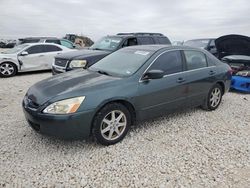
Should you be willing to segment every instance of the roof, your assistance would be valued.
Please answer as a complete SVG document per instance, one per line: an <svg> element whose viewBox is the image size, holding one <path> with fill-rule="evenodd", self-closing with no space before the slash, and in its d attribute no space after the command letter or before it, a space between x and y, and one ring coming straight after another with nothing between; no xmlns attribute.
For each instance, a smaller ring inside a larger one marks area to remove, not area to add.
<svg viewBox="0 0 250 188"><path fill-rule="evenodd" d="M188 46L184 46L180 45L182 46L166 45L136 45L134 46L127 47L125 48L121 48L124 49L128 49L143 50L141 51L145 50L154 52L161 50L175 50L173 49L180 50L197 50L201 51L205 53L206 53L208 52L204 50L199 48L196 48Z"/></svg>

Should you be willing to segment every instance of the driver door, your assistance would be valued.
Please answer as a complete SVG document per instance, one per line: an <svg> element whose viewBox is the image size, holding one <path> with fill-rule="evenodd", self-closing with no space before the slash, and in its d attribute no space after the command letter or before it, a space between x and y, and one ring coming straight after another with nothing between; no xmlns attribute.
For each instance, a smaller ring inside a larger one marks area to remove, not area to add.
<svg viewBox="0 0 250 188"><path fill-rule="evenodd" d="M155 117L165 113L172 110L186 106L187 90L188 92L187 76L185 72L183 72L183 59L180 50L174 51L167 51L160 55L148 69L147 71L154 70L160 70L164 71L165 77L158 79L152 79L139 82L139 96L137 100L139 109L139 118L144 119Z"/></svg>

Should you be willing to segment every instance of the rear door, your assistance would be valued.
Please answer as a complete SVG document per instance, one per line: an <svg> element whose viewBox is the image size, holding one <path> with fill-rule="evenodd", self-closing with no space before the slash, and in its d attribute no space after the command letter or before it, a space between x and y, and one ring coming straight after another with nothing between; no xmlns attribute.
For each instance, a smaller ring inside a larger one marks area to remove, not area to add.
<svg viewBox="0 0 250 188"><path fill-rule="evenodd" d="M165 76L163 78L146 81L139 81L139 96L137 100L137 105L140 109L139 115L141 119L149 118L163 114L171 110L185 106L185 102L187 93L186 74L183 70L183 61L181 53L179 50L167 51L158 56L153 63L146 72L150 70L162 70L165 72Z"/></svg>
<svg viewBox="0 0 250 188"><path fill-rule="evenodd" d="M54 61L54 57L59 54L62 53L62 48L59 47L54 45L48 44L44 45L43 46L43 53L40 60L42 65L43 65L45 69L51 69L52 65L52 64Z"/></svg>
<svg viewBox="0 0 250 188"><path fill-rule="evenodd" d="M193 50L185 50L183 51L186 62L186 71L188 74L188 79L187 77L188 83L188 105L195 106L200 105L202 104L210 89L215 80L216 68L216 66L208 66L207 58L204 52Z"/></svg>

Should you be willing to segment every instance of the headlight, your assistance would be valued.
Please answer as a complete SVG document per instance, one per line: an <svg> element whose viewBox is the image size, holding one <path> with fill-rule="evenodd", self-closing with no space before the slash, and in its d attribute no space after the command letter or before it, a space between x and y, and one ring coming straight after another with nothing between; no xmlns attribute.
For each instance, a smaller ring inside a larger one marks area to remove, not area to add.
<svg viewBox="0 0 250 188"><path fill-rule="evenodd" d="M51 104L43 110L43 113L56 114L68 114L76 112L83 101L84 101L85 97L86 96L80 96L82 97L77 97L68 99L55 102Z"/></svg>
<svg viewBox="0 0 250 188"><path fill-rule="evenodd" d="M87 62L86 60L72 60L70 63L69 67L72 68L84 68L86 66Z"/></svg>

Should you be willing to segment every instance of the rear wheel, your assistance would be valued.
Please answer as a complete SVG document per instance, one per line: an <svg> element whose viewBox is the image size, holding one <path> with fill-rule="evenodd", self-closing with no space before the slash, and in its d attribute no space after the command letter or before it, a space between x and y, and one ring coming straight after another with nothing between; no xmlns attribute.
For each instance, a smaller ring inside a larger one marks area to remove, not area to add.
<svg viewBox="0 0 250 188"><path fill-rule="evenodd" d="M98 112L94 118L93 127L93 134L97 141L99 143L103 145L110 145L115 144L123 139L126 135L130 127L131 123L131 117L130 113L126 107L119 103L110 103L104 107Z"/></svg>
<svg viewBox="0 0 250 188"><path fill-rule="evenodd" d="M11 77L15 75L16 75L17 71L17 69L16 65L10 62L4 62L0 64L0 76L3 77Z"/></svg>
<svg viewBox="0 0 250 188"><path fill-rule="evenodd" d="M219 84L215 84L210 90L206 99L202 107L204 109L209 111L214 110L220 105L222 97L222 88Z"/></svg>

